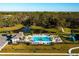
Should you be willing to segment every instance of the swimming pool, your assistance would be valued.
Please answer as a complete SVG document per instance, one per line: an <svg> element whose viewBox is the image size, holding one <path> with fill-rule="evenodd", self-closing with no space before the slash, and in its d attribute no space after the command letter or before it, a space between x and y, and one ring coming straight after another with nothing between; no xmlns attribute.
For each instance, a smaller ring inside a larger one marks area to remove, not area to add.
<svg viewBox="0 0 79 59"><path fill-rule="evenodd" d="M32 38L32 44L50 44L51 42L51 38L47 35L33 35Z"/></svg>

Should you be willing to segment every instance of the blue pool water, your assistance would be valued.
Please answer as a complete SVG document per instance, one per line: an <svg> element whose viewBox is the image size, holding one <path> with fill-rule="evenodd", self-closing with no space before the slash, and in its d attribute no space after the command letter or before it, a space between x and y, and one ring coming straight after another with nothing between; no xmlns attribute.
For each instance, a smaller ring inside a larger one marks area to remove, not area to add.
<svg viewBox="0 0 79 59"><path fill-rule="evenodd" d="M47 44L51 43L51 40L49 36L45 35L33 35L32 39L33 43L37 44L41 44L39 43L43 44Z"/></svg>

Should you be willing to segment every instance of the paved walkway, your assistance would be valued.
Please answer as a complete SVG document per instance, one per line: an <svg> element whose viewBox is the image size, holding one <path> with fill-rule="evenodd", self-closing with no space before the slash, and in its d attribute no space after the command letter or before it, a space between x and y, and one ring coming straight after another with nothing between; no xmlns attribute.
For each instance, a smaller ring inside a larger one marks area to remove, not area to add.
<svg viewBox="0 0 79 59"><path fill-rule="evenodd" d="M42 56L40 55L45 56L70 56L70 54L68 53L0 53L0 55L8 55L15 56L13 55L17 56L20 55L24 56L25 54L25 56L29 55L36 56ZM71 55L79 55L79 54L75 54L77 53L73 54Z"/></svg>
<svg viewBox="0 0 79 59"><path fill-rule="evenodd" d="M0 42L0 52L8 43L8 41L4 42Z"/></svg>
<svg viewBox="0 0 79 59"><path fill-rule="evenodd" d="M72 50L79 49L79 47L72 47L74 48L70 48L68 51L69 55L74 55L70 52L72 52Z"/></svg>

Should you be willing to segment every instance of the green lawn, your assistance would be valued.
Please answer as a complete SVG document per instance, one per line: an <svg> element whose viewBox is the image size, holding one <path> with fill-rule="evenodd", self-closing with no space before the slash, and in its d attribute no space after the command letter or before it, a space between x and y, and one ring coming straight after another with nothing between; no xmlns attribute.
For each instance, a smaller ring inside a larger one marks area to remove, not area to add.
<svg viewBox="0 0 79 59"><path fill-rule="evenodd" d="M0 32L7 31L11 31L20 29L25 26L21 25L23 24L17 24L14 26L10 27L6 27L0 28Z"/></svg>
<svg viewBox="0 0 79 59"><path fill-rule="evenodd" d="M51 29L41 27L39 26L31 26L31 29L36 30L41 30L49 32L56 32L56 34L59 30L55 28L49 28Z"/></svg>
<svg viewBox="0 0 79 59"><path fill-rule="evenodd" d="M79 44L60 44L46 45L28 45L21 43L17 45L8 45L3 48L1 52L0 50L0 52L10 53L14 52L12 53L68 53L68 50L73 47L79 46ZM78 49L78 51L79 51L79 50Z"/></svg>

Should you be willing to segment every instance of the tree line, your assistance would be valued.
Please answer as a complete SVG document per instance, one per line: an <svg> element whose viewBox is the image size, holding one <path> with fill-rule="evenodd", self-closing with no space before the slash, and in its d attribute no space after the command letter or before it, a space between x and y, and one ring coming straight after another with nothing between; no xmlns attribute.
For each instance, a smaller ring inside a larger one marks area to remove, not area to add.
<svg viewBox="0 0 79 59"><path fill-rule="evenodd" d="M23 24L25 26L30 26L34 25L35 26L39 26L47 28L63 27L74 28L78 28L79 26L79 12L0 12L0 27L7 26L12 26L18 24ZM12 15L10 16L4 16L6 15Z"/></svg>

